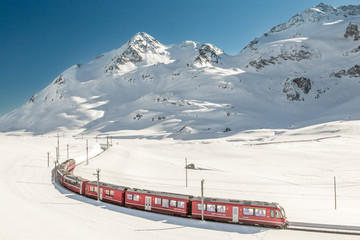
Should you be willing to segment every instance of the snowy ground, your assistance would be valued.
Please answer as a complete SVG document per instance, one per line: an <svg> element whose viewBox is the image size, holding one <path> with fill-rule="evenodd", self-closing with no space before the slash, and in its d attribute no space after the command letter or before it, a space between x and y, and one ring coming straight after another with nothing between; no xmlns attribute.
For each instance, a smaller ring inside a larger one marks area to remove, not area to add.
<svg viewBox="0 0 360 240"><path fill-rule="evenodd" d="M360 187L360 167L358 163L360 136L360 121L328 123L297 130L269 130L265 129L243 132L229 138L192 141L131 139L113 139L113 147L99 156L91 160L88 166L84 164L78 166L75 173L95 181L95 168L101 168L100 180L127 186L200 195L200 180L205 178L205 196L279 202L286 210L289 221L300 221L335 224L360 225L359 217ZM1 224L0 239L62 239L66 237L86 239L111 239L122 236L133 239L268 239L360 239L360 236L336 235L271 229L193 220L123 208L91 200L72 193L51 182L51 169L53 165L57 140L55 136L6 136L0 133L0 149L2 154L0 162L0 187L2 191L0 202ZM60 144L62 161L66 159L66 144L70 145L70 157L85 156L86 140L76 139L61 135ZM189 187L185 189L185 157L200 170L189 170ZM338 209L334 211L334 192L333 187L334 175L337 179ZM93 138L89 140L90 156L95 154L98 146ZM51 168L47 168L47 152L50 152L50 160Z"/></svg>

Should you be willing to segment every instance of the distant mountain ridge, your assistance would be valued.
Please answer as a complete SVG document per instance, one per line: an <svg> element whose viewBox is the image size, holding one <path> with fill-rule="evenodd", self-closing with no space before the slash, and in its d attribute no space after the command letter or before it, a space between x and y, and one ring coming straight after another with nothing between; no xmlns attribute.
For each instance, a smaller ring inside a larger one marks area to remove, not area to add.
<svg viewBox="0 0 360 240"><path fill-rule="evenodd" d="M147 33L139 33L119 48L103 54L86 64L76 64L61 74L47 87L35 95L23 106L0 118L0 131L26 131L38 134L60 131L89 134L105 134L153 137L168 137L188 139L225 136L249 129L298 127L335 120L359 119L360 61L360 35L359 31L360 19L360 6L344 6L337 8L324 4L320 4L296 15L287 22L276 26L260 37L253 40L237 56L230 56L212 44L189 41L174 45L165 46Z"/></svg>

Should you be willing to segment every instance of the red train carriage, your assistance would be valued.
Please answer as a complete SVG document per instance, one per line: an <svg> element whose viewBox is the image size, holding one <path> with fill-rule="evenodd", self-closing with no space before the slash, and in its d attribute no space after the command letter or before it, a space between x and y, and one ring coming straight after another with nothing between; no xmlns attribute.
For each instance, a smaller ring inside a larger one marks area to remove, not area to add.
<svg viewBox="0 0 360 240"><path fill-rule="evenodd" d="M85 191L85 186L88 181L88 180L85 179L80 177L69 174L65 174L63 178L63 186L74 192L84 195Z"/></svg>
<svg viewBox="0 0 360 240"><path fill-rule="evenodd" d="M124 197L126 189L127 188L111 184L100 182L99 185L100 190L100 194L99 197L101 201L112 203L120 205L124 205L125 201L124 202ZM97 184L96 180L91 182L87 182L86 184L85 191L85 195L92 198L97 199Z"/></svg>
<svg viewBox="0 0 360 240"><path fill-rule="evenodd" d="M56 177L56 181L62 185L63 185L63 176L68 173L68 172L62 169L57 169L56 173L55 171Z"/></svg>
<svg viewBox="0 0 360 240"><path fill-rule="evenodd" d="M75 164L75 160L73 159L69 159L65 161L59 165L59 168L63 170L69 171L69 172L73 170L74 169L76 165Z"/></svg>
<svg viewBox="0 0 360 240"><path fill-rule="evenodd" d="M159 192L153 191L134 189L128 189L125 194L125 206L142 209L155 212L164 213L175 215L184 216L190 215L190 209L192 196L177 194Z"/></svg>
<svg viewBox="0 0 360 240"><path fill-rule="evenodd" d="M272 203L253 201L230 200L224 199L214 199L204 198L204 219L222 221L237 223L272 226L285 227L287 226L287 221L285 213L283 209L280 205L276 203ZM192 218L201 218L201 198L197 198L192 201Z"/></svg>

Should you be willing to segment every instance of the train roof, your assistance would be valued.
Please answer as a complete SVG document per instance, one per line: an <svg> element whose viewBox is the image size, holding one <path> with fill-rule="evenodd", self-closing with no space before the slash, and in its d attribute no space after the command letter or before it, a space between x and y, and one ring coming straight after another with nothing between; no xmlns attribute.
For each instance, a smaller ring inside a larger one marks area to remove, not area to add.
<svg viewBox="0 0 360 240"><path fill-rule="evenodd" d="M100 186L107 187L119 190L123 190L128 188L129 187L120 186L108 183L100 182L99 183ZM97 185L97 181L93 181L89 182L89 184L92 184Z"/></svg>
<svg viewBox="0 0 360 240"><path fill-rule="evenodd" d="M88 180L81 177L70 174L66 174L65 176L64 174L64 178L66 178L76 181L88 181Z"/></svg>
<svg viewBox="0 0 360 240"><path fill-rule="evenodd" d="M130 188L126 191L138 192L137 193L149 194L161 196L168 197L172 197L184 199L192 199L193 197L194 196L181 194L171 193L156 191L146 190L142 189Z"/></svg>
<svg viewBox="0 0 360 240"><path fill-rule="evenodd" d="M225 203L229 203L247 205L254 206L273 207L280 208L280 206L278 203L272 202L255 201L243 200L226 199L216 198L206 198L205 196L204 201L208 202ZM193 200L201 201L201 197L195 197Z"/></svg>

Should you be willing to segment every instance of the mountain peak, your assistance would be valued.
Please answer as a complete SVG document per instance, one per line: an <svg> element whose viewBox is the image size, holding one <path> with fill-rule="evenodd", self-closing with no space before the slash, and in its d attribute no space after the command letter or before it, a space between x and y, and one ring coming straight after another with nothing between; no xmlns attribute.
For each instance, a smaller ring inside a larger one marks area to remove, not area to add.
<svg viewBox="0 0 360 240"><path fill-rule="evenodd" d="M325 13L331 13L337 10L336 9L336 8L330 5L322 3L319 4L313 8L309 8L312 9L317 9Z"/></svg>
<svg viewBox="0 0 360 240"><path fill-rule="evenodd" d="M128 46L131 48L133 48L138 51L144 53L149 51L153 51L156 49L162 48L161 47L162 45L154 38L148 34L144 32L140 32L136 34L128 41Z"/></svg>
<svg viewBox="0 0 360 240"><path fill-rule="evenodd" d="M164 63L169 61L166 51L166 47L160 43L154 38L148 34L144 32L139 32L132 37L129 41L117 50L114 55L109 62L105 64L105 72L111 72L114 70L120 71L122 70L127 71L131 68L134 70L135 64L152 65L160 62L164 62ZM127 67L124 67L125 64ZM129 67L130 63L130 68Z"/></svg>

